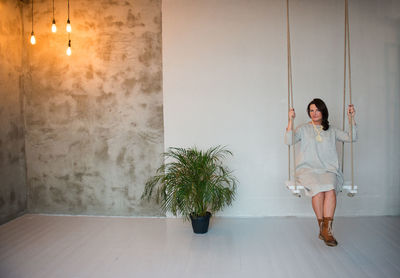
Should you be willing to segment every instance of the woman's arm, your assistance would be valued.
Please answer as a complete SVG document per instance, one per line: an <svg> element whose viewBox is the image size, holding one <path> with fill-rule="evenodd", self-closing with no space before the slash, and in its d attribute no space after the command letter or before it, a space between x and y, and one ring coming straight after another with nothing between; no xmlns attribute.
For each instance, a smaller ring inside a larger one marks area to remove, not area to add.
<svg viewBox="0 0 400 278"><path fill-rule="evenodd" d="M290 108L288 115L288 125L286 129L286 131L290 131L293 130L293 121L296 115L295 116L295 112L294 108Z"/></svg>
<svg viewBox="0 0 400 278"><path fill-rule="evenodd" d="M290 145L292 145L298 142L301 140L301 137L298 131L296 130L294 134L294 143L293 142L293 120L295 117L295 112L293 108L291 108L288 114L289 118L288 125L286 129L285 138L285 144Z"/></svg>
<svg viewBox="0 0 400 278"><path fill-rule="evenodd" d="M287 131L286 130L285 137L285 144L288 145L293 145L293 134L292 136L293 131L291 130ZM294 144L295 144L300 141L301 141L300 131L297 128L294 134Z"/></svg>
<svg viewBox="0 0 400 278"><path fill-rule="evenodd" d="M349 126L351 126L352 130L352 141L351 138L350 131L346 132L338 129L336 129L336 138L338 141L345 142L349 142L353 141L353 142L357 141L358 138L357 133L357 127L354 116L355 116L355 110L353 104L349 105L347 113L349 121Z"/></svg>

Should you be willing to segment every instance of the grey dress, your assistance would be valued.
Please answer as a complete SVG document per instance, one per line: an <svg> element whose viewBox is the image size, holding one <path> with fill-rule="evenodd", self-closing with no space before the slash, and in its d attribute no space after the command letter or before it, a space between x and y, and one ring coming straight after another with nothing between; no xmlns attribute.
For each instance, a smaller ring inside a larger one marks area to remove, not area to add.
<svg viewBox="0 0 400 278"><path fill-rule="evenodd" d="M322 142L316 140L317 133L311 123L301 124L296 130L295 135L295 143L300 142L300 148L296 155L296 183L303 185L308 196L313 196L320 192L324 192L334 189L337 191L340 190L344 180L343 175L339 168L338 156L336 146L336 141L347 142L351 142L349 132L345 132L332 126L326 131L321 131ZM292 145L292 131L286 131L285 136L285 144ZM357 140L357 130L356 125L353 125L352 134L353 132L353 142ZM319 130L321 126L317 125L315 127Z"/></svg>

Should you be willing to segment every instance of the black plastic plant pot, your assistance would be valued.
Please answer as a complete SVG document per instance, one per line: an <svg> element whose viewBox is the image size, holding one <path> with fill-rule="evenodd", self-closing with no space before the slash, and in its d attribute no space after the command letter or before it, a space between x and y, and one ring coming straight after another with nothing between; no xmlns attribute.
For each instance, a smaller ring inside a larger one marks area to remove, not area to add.
<svg viewBox="0 0 400 278"><path fill-rule="evenodd" d="M202 234L207 233L209 225L209 221L211 216L211 213L207 211L206 216L195 216L192 214L190 214L191 221L192 225L193 231L195 234Z"/></svg>

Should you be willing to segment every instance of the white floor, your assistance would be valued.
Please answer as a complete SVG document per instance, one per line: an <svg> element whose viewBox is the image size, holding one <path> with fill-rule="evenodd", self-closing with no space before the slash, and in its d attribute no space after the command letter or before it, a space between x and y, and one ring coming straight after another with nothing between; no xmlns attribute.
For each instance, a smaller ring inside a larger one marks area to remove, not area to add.
<svg viewBox="0 0 400 278"><path fill-rule="evenodd" d="M190 223L177 219L122 218L61 216L25 215L0 227L0 278L40 278L117 277L305 277L400 277L400 217L370 217L336 218L334 226L334 231L340 245L334 248L325 246L323 242L317 238L317 226L313 218L213 218L209 232L204 235L196 235L192 233Z"/></svg>

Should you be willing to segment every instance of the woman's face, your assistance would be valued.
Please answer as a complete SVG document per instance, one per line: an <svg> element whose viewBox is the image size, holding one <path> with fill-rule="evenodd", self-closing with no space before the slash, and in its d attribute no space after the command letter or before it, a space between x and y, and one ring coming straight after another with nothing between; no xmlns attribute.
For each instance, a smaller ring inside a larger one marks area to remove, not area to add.
<svg viewBox="0 0 400 278"><path fill-rule="evenodd" d="M321 111L319 111L315 104L311 104L310 106L310 110L309 115L313 122L316 122L321 123L322 121L322 115Z"/></svg>

